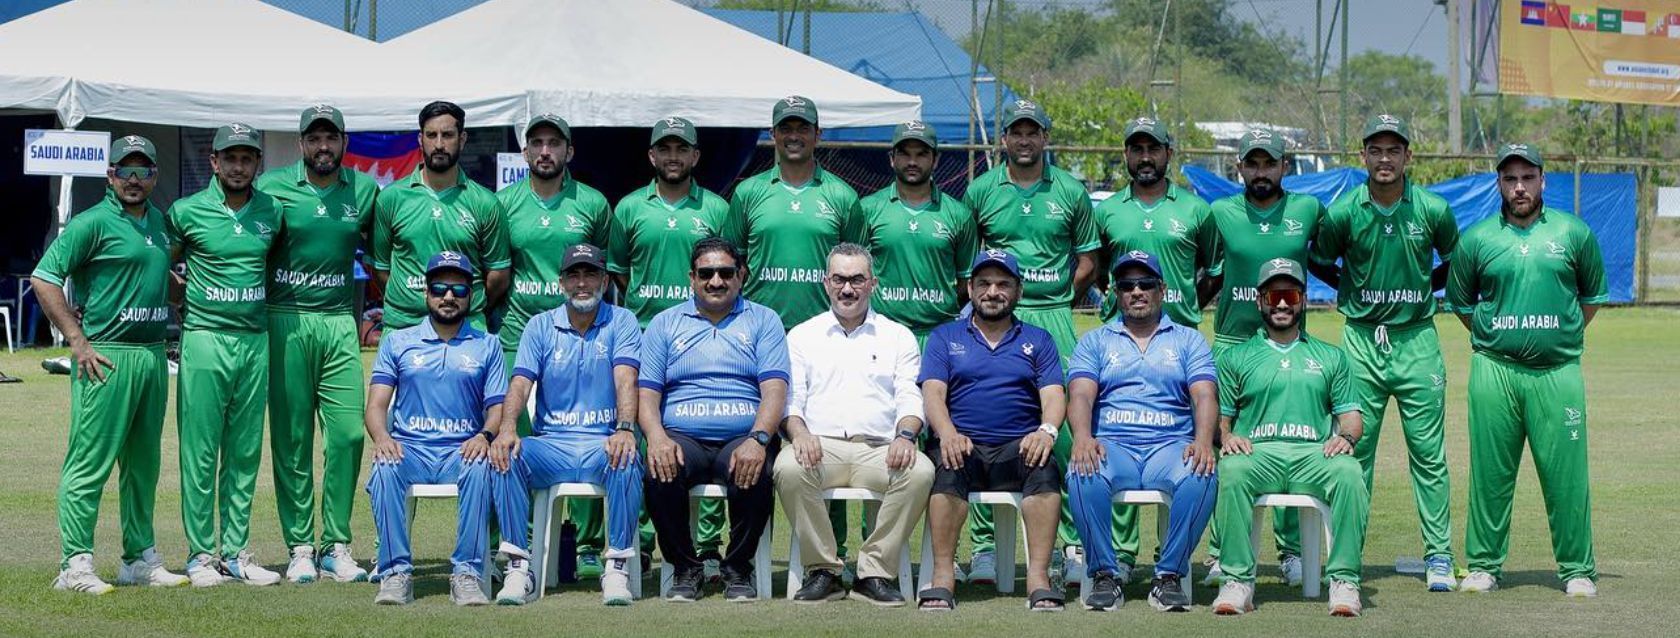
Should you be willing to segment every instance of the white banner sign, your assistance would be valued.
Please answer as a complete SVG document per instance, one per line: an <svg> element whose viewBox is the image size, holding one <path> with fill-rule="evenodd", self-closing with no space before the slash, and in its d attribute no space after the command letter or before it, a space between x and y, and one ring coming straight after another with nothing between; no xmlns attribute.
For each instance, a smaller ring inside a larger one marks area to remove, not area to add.
<svg viewBox="0 0 1680 638"><path fill-rule="evenodd" d="M1661 217L1680 217L1680 187L1658 187L1657 192L1657 205L1656 216Z"/></svg>
<svg viewBox="0 0 1680 638"><path fill-rule="evenodd" d="M109 164L110 132L97 131L51 130L25 129L24 173L30 175L80 176L104 177Z"/></svg>
<svg viewBox="0 0 1680 638"><path fill-rule="evenodd" d="M525 177L529 169L526 161L521 153L503 153L497 153L497 173L496 190L499 191L517 182Z"/></svg>

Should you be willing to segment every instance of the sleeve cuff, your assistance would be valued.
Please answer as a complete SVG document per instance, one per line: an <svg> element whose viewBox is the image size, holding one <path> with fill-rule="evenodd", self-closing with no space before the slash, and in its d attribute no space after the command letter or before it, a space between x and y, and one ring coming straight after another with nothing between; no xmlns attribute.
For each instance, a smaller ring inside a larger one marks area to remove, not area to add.
<svg viewBox="0 0 1680 638"><path fill-rule="evenodd" d="M1074 371L1069 375L1067 381L1070 383L1075 380L1080 379L1088 379L1094 382L1100 382L1096 375L1088 371Z"/></svg>
<svg viewBox="0 0 1680 638"><path fill-rule="evenodd" d="M1193 384L1203 381L1211 382L1217 384L1217 375L1204 373L1195 375L1189 378L1188 383Z"/></svg>
<svg viewBox="0 0 1680 638"><path fill-rule="evenodd" d="M638 381L638 387L641 388L663 393L664 391L664 387L662 383L650 380L643 379Z"/></svg>
<svg viewBox="0 0 1680 638"><path fill-rule="evenodd" d="M785 382L790 381L790 376L787 371L777 370L764 371L758 375L758 382L761 383L772 380L779 379Z"/></svg>
<svg viewBox="0 0 1680 638"><path fill-rule="evenodd" d="M395 377L391 375L382 373L376 373L371 376L370 383L373 384L390 386L394 388L397 385Z"/></svg>
<svg viewBox="0 0 1680 638"><path fill-rule="evenodd" d="M53 274L47 272L43 270L37 269L30 276L60 287L64 287L63 279Z"/></svg>
<svg viewBox="0 0 1680 638"><path fill-rule="evenodd" d="M613 360L613 366L629 366L635 368L639 368L639 359L632 357L618 357Z"/></svg>
<svg viewBox="0 0 1680 638"><path fill-rule="evenodd" d="M494 262L490 262L485 266L485 270L494 270L507 269L511 267L511 259Z"/></svg>
<svg viewBox="0 0 1680 638"><path fill-rule="evenodd" d="M1220 415L1224 417L1236 417L1236 411L1222 406L1219 411Z"/></svg>
<svg viewBox="0 0 1680 638"><path fill-rule="evenodd" d="M606 269L609 274L620 275L628 274L629 268L624 266L616 265L618 264L608 263Z"/></svg>
<svg viewBox="0 0 1680 638"><path fill-rule="evenodd" d="M375 260L373 263L374 269L380 271L390 271L391 269L388 263Z"/></svg>
<svg viewBox="0 0 1680 638"><path fill-rule="evenodd" d="M486 398L485 405L486 409L488 409L502 404L505 400L505 395L495 395Z"/></svg>
<svg viewBox="0 0 1680 638"><path fill-rule="evenodd" d="M1339 415L1351 412L1363 412L1361 407L1355 403L1349 403L1333 407L1331 411L1333 415Z"/></svg>
<svg viewBox="0 0 1680 638"><path fill-rule="evenodd" d="M513 377L522 377L532 381L537 381L539 377L538 373L527 368L521 367L516 367L513 372Z"/></svg>
<svg viewBox="0 0 1680 638"><path fill-rule="evenodd" d="M1094 241L1088 243L1079 245L1075 247L1075 253L1079 254L1092 252L1098 250L1101 246L1101 241Z"/></svg>
<svg viewBox="0 0 1680 638"><path fill-rule="evenodd" d="M1604 304L1609 301L1608 295L1604 294L1580 299L1578 303L1582 304L1597 305Z"/></svg>

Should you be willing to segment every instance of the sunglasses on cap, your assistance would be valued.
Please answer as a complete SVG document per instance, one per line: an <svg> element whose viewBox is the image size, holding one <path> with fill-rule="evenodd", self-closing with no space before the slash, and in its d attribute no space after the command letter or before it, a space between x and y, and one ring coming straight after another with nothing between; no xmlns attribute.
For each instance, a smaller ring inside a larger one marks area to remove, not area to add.
<svg viewBox="0 0 1680 638"><path fill-rule="evenodd" d="M1291 288L1286 289L1277 289L1261 292L1261 298L1266 307L1275 307L1280 303L1291 307L1300 305L1303 301L1304 294L1302 290Z"/></svg>
<svg viewBox="0 0 1680 638"><path fill-rule="evenodd" d="M703 281L708 281L715 277L721 278L726 281L734 279L738 272L738 268L734 266L729 266L725 267L705 267L697 268L695 272L698 278Z"/></svg>
<svg viewBox="0 0 1680 638"><path fill-rule="evenodd" d="M1150 291L1154 290L1161 286L1162 280L1155 278L1122 278L1114 280L1113 285L1118 292L1127 293L1131 292L1135 290Z"/></svg>
<svg viewBox="0 0 1680 638"><path fill-rule="evenodd" d="M450 284L439 282L435 282L428 285L428 292L433 297L442 298L451 293L457 298L465 298L470 294L472 289L469 284Z"/></svg>

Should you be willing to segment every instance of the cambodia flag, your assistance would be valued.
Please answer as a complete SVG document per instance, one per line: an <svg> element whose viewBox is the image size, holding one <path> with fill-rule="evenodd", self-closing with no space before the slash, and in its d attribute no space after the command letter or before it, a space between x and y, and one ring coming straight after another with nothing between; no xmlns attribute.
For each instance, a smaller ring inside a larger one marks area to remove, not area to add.
<svg viewBox="0 0 1680 638"><path fill-rule="evenodd" d="M1521 13L1520 20L1522 24L1528 25L1545 26L1545 21L1544 15L1546 8L1545 2L1540 1L1525 0L1521 2Z"/></svg>
<svg viewBox="0 0 1680 638"><path fill-rule="evenodd" d="M351 132L344 160L344 165L369 174L382 187L410 174L422 160L417 137L414 132L394 133Z"/></svg>

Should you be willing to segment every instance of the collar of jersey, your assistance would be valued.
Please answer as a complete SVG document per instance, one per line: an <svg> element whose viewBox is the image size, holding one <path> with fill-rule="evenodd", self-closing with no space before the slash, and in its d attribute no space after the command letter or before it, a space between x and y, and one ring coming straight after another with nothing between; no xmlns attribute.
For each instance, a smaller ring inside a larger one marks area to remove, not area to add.
<svg viewBox="0 0 1680 638"><path fill-rule="evenodd" d="M607 325L612 319L613 306L603 301L597 305L596 314L591 324L581 333L576 330L570 319L569 303L564 302L558 307L550 311L554 313L554 326L557 331L583 335Z"/></svg>
<svg viewBox="0 0 1680 638"><path fill-rule="evenodd" d="M1502 210L1499 214L1499 223L1502 228L1507 228L1516 233L1525 235L1531 233L1538 225L1547 223L1548 219L1547 213L1549 209L1543 206L1538 212L1535 222L1526 228L1520 228L1511 224L1505 217Z"/></svg>
<svg viewBox="0 0 1680 638"><path fill-rule="evenodd" d="M1262 210L1255 206L1247 200L1246 195L1239 195L1243 200L1245 208L1252 214L1264 219L1270 219L1274 217L1285 208L1289 197L1289 192L1284 192L1277 201L1270 208Z"/></svg>
<svg viewBox="0 0 1680 638"><path fill-rule="evenodd" d="M905 210L913 215L918 215L926 212L939 210L941 197L942 193L935 188L929 200L920 206L912 206L904 201L898 192L896 183L888 187L889 191L889 200L900 205Z"/></svg>
<svg viewBox="0 0 1680 638"><path fill-rule="evenodd" d="M1180 194L1180 187L1176 184L1168 180L1168 186L1161 200L1157 200L1155 203L1147 205L1146 210L1152 210L1166 201L1177 201ZM1137 201L1130 184L1124 189L1121 201ZM1137 202L1140 207L1146 206L1141 201Z"/></svg>
<svg viewBox="0 0 1680 638"><path fill-rule="evenodd" d="M705 319L704 315L699 312L696 296L691 296L682 307L682 313L688 316ZM744 296L738 295L735 304L730 310L727 316L733 316L742 313L746 308L747 301Z"/></svg>
<svg viewBox="0 0 1680 638"><path fill-rule="evenodd" d="M424 161L411 173L406 182L407 186L421 188L435 197L456 189L465 189L468 181L459 165L455 169L455 184L441 191L435 191L423 180L423 173L425 166Z"/></svg>
<svg viewBox="0 0 1680 638"><path fill-rule="evenodd" d="M1270 347L1276 351L1282 353L1286 353L1290 351L1295 347L1309 340L1309 335L1304 327L1300 330L1298 338L1286 346L1281 346L1269 338L1264 327L1257 328L1257 333L1261 339Z"/></svg>
<svg viewBox="0 0 1680 638"><path fill-rule="evenodd" d="M974 323L974 316L970 315L964 323L965 330L980 344L987 347L989 351L995 351L1002 348L1020 335L1023 328L1023 322L1018 318L1011 316L1012 324L999 341L996 348L991 347L986 337Z"/></svg>
<svg viewBox="0 0 1680 638"><path fill-rule="evenodd" d="M1168 317L1163 310L1161 314L1159 321L1154 333L1148 336L1151 337L1171 331L1179 326ZM1102 326L1110 332L1136 339L1125 328L1123 318L1116 318L1116 319Z"/></svg>
<svg viewBox="0 0 1680 638"><path fill-rule="evenodd" d="M523 179L523 186L531 198L542 208L549 211L557 210L562 202L570 196L575 196L575 181L570 177L569 168L562 171L562 187L552 198L545 200L534 191L534 183L529 176Z"/></svg>
<svg viewBox="0 0 1680 638"><path fill-rule="evenodd" d="M827 320L827 324L825 331L833 331L838 330L845 336L856 334L864 329L868 329L872 332L876 331L878 323L877 322L878 313L871 307L867 312L863 322L851 333L846 333L832 309L819 315Z"/></svg>
<svg viewBox="0 0 1680 638"><path fill-rule="evenodd" d="M467 320L463 317L463 322L458 331L456 337L447 342L451 344L482 337L483 333L478 330ZM443 342L433 326L429 316L418 324L420 340L428 342Z"/></svg>
<svg viewBox="0 0 1680 638"><path fill-rule="evenodd" d="M818 164L814 170L811 179L806 183L796 187L787 183L782 179L779 166L774 166L769 169L771 183L779 185L787 189L796 194L800 193L813 186L821 185L825 181L826 171Z"/></svg>
<svg viewBox="0 0 1680 638"><path fill-rule="evenodd" d="M651 181L648 187L647 200L654 201L663 205L669 210L674 210L682 207L684 203L691 201L699 202L699 185L691 179L689 190L686 195L675 204L665 201L663 197L659 194L657 183L657 179Z"/></svg>
<svg viewBox="0 0 1680 638"><path fill-rule="evenodd" d="M1412 186L1406 178L1401 198L1397 201L1393 207L1386 210L1372 199L1370 195L1369 184L1362 185L1355 195L1355 201L1386 217L1396 211L1403 204L1412 202Z"/></svg>
<svg viewBox="0 0 1680 638"><path fill-rule="evenodd" d="M307 168L305 160L299 160L295 165L297 171L296 184L300 186L313 184L307 178ZM337 170L337 180L335 186L348 184L346 177L345 171L350 170L342 166Z"/></svg>

